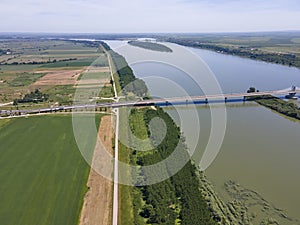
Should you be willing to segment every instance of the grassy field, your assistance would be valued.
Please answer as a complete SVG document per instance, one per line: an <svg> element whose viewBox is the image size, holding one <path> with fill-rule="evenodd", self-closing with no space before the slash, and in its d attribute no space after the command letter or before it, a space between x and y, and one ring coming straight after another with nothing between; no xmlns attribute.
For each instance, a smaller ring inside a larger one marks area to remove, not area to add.
<svg viewBox="0 0 300 225"><path fill-rule="evenodd" d="M134 220L133 209L132 200L133 196L132 195L135 188L131 186L123 185L120 184L119 187L119 220L122 222L119 224L126 225L130 225L134 224ZM120 127L122 127L122 129L120 129L120 137L125 138L122 140L128 140L128 131L129 127L127 117L127 113L126 109L120 109ZM121 143L119 143L119 160L125 163L130 164L130 156L132 153L132 149L126 146ZM128 171L128 176L130 176L130 171Z"/></svg>
<svg viewBox="0 0 300 225"><path fill-rule="evenodd" d="M109 98L114 97L114 91L112 85L108 86L106 86L102 87L100 92L99 95L100 97Z"/></svg>
<svg viewBox="0 0 300 225"><path fill-rule="evenodd" d="M51 68L68 67L82 67L89 66L98 58L96 57L90 57L92 58L87 58L79 59L72 61L60 62L45 64L40 67L42 68Z"/></svg>
<svg viewBox="0 0 300 225"><path fill-rule="evenodd" d="M99 79L97 80L109 79L110 77L110 73L106 72L86 72L80 76L80 80Z"/></svg>
<svg viewBox="0 0 300 225"><path fill-rule="evenodd" d="M0 217L1 225L52 225L56 224L71 225L77 224L83 200L84 195L87 190L86 184L89 172L89 167L82 157L79 151L74 138L72 130L72 121L70 116L46 116L42 117L33 117L16 119L6 122L9 120L0 120L0 149L1 153L0 162L0 190L1 194L0 209ZM85 146L92 152L96 138L92 135L87 133L82 133L86 138ZM99 124L100 117L96 117L97 124Z"/></svg>
<svg viewBox="0 0 300 225"><path fill-rule="evenodd" d="M26 86L31 84L33 83L40 78L46 74L44 73L27 73L23 72L23 73L17 75L17 77L10 82L9 81L9 86L16 87L22 86Z"/></svg>
<svg viewBox="0 0 300 225"><path fill-rule="evenodd" d="M74 96L74 94L76 90L74 86L72 85L62 85L60 86L56 86L52 87L45 92L48 94L49 94L49 98L52 103L58 102L63 105L68 105L72 104Z"/></svg>
<svg viewBox="0 0 300 225"><path fill-rule="evenodd" d="M136 143L132 140L131 144L137 149L144 150L149 150L153 149L153 147L149 138L148 130L147 125L145 122L144 114L143 111L140 110L133 108L129 117L129 125L131 130L138 139L143 140L145 141L143 142L138 141L138 143ZM136 155L142 155L147 154L146 151L138 151L137 150Z"/></svg>
<svg viewBox="0 0 300 225"><path fill-rule="evenodd" d="M31 63L33 62L46 63L54 60L58 62L64 60L69 60L72 58L80 59L92 57L96 57L101 50L83 43L76 43L68 41L48 40L24 40L18 39L13 41L9 40L1 41L0 44L0 49L10 49L11 54L7 55L5 54L0 57L0 64L14 64L12 63L25 64Z"/></svg>

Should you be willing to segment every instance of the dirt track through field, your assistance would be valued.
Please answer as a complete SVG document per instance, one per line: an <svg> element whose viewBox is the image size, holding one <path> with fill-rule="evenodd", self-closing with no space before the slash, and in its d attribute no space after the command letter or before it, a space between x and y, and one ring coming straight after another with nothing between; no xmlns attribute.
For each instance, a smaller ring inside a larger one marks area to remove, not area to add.
<svg viewBox="0 0 300 225"><path fill-rule="evenodd" d="M80 221L79 225L111 225L112 219L112 197L113 183L109 180L103 177L96 172L92 169L91 169L87 184L89 189L85 197L81 214ZM99 158L103 151L107 151L112 154L113 125L111 116L102 116L101 122L98 134L102 143L102 144L97 142L95 147L92 165L98 167L111 166L109 162L99 165Z"/></svg>

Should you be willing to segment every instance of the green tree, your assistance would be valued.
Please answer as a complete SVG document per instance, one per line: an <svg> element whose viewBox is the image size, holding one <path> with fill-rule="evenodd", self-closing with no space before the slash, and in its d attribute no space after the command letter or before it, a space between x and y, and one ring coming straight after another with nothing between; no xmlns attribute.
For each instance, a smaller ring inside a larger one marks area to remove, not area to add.
<svg viewBox="0 0 300 225"><path fill-rule="evenodd" d="M256 88L254 87L250 87L248 91L246 92L248 93L252 93L256 92Z"/></svg>

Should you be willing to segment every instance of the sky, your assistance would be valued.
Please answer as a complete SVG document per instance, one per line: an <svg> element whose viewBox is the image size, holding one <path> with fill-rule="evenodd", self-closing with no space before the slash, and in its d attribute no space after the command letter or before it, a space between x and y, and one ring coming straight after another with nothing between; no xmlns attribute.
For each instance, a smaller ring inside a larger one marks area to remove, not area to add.
<svg viewBox="0 0 300 225"><path fill-rule="evenodd" d="M300 30L300 0L50 0L0 0L0 32L46 32L69 33L151 33L187 32L185 33L219 32L272 31L291 30Z"/></svg>

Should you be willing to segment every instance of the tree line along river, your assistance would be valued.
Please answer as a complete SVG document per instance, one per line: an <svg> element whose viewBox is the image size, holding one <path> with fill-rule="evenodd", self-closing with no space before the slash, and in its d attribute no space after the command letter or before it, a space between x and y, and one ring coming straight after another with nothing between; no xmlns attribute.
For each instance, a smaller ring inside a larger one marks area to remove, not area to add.
<svg viewBox="0 0 300 225"><path fill-rule="evenodd" d="M282 224L300 224L300 217L299 213L300 205L300 177L299 173L300 167L299 161L300 157L300 126L299 122L285 117L252 102L240 103L227 103L226 107L227 115L227 125L223 143L215 160L205 172L209 181L213 184L215 190L224 202L236 200L241 201L249 208L249 212L256 216L255 224L265 218L274 218ZM277 90L286 88L292 85L300 86L300 70L294 68L261 62L199 49L187 48L206 63L217 79L224 93L245 92L251 85L260 90ZM178 95L174 87L167 87L163 82L159 82L147 78L157 76L170 80L184 88L191 95L201 95L202 91L194 83L183 71L171 65L162 64L159 59L157 62L141 62L130 65L138 78L144 79L152 95L169 97ZM207 144L211 127L211 109L207 106L195 106L200 123L200 134L195 134L195 120L189 114L193 113L191 107L187 106L175 107L177 108L168 107L164 108L180 126L185 135L188 146L197 140L196 155L201 156ZM128 53L120 52L126 59L130 54L153 54L149 51L132 47ZM118 46L124 45L124 42L108 41L112 48L118 52ZM179 114L184 114L186 118L183 123L180 119ZM160 53L162 57L168 57L170 53Z"/></svg>

